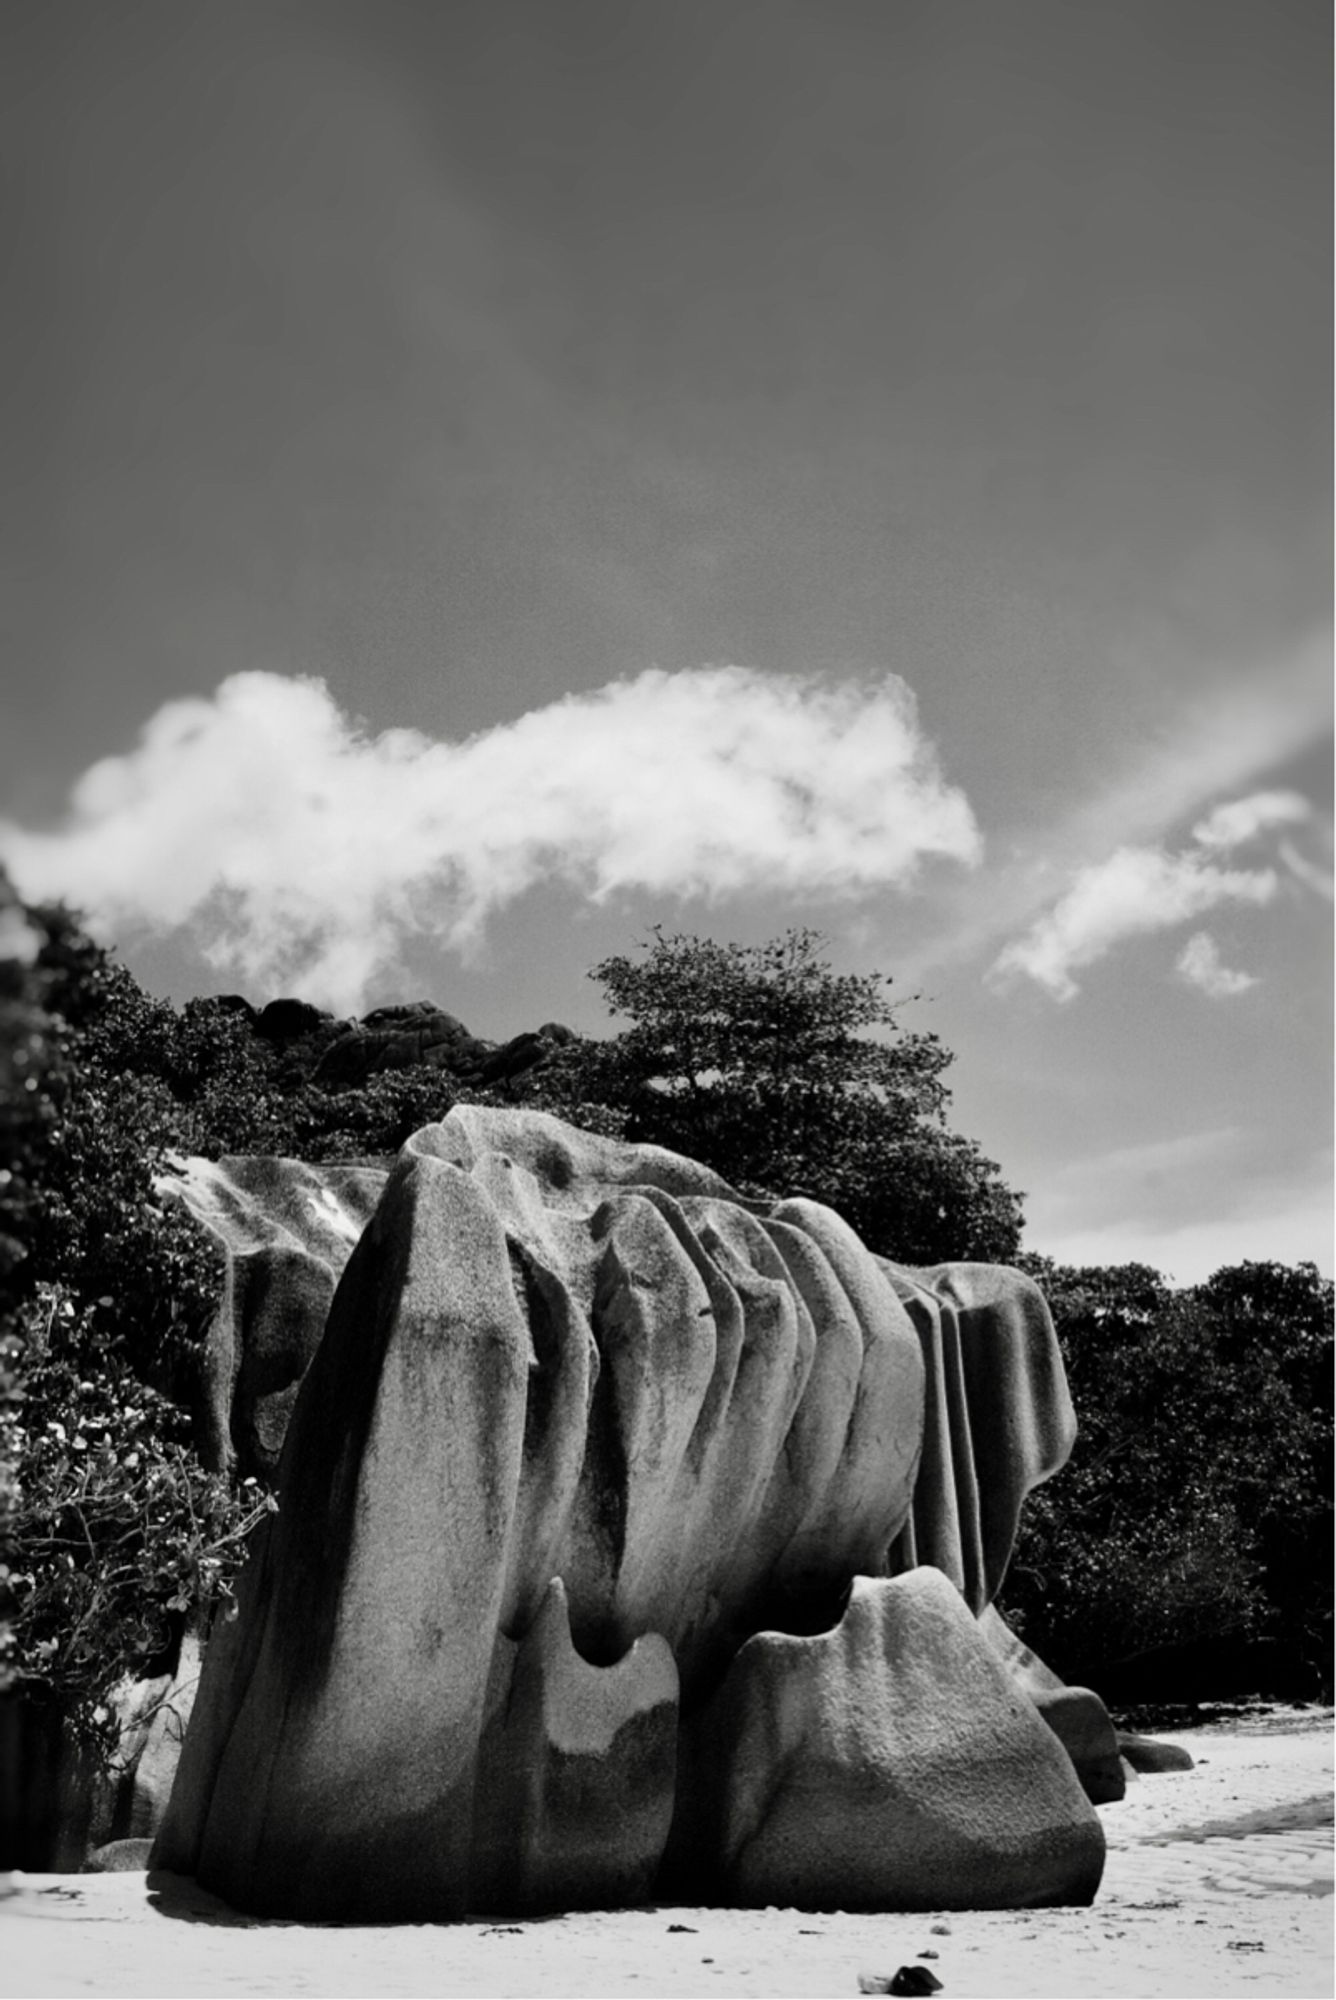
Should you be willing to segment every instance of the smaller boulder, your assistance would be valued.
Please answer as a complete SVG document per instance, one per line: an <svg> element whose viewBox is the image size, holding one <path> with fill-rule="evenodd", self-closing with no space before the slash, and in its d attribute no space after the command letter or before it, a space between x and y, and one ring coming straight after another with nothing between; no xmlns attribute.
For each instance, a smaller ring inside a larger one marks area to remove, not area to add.
<svg viewBox="0 0 1336 2000"><path fill-rule="evenodd" d="M675 1848L693 1844L727 1893L745 1903L853 1910L985 1909L1089 1903L1098 1889L1104 1861L1104 1831L1057 1737L1013 1682L954 1585L939 1571L923 1566L892 1579L856 1578L848 1609L836 1629L810 1638L763 1632L743 1645L695 1732L694 1766L712 1772L710 1819L674 1827Z"/></svg>
<svg viewBox="0 0 1336 2000"><path fill-rule="evenodd" d="M332 1021L332 1016L310 1003L292 997L283 997L270 1002L261 1010L255 1022L255 1030L262 1038L275 1043L292 1042Z"/></svg>
<svg viewBox="0 0 1336 2000"><path fill-rule="evenodd" d="M480 1085L504 1083L546 1063L549 1059L550 1049L541 1032L518 1035L485 1058L477 1073L476 1080Z"/></svg>
<svg viewBox="0 0 1336 2000"><path fill-rule="evenodd" d="M1102 1699L1091 1690L1074 1685L1033 1695L1037 1710L1065 1748L1087 1797L1095 1804L1117 1803L1125 1796L1126 1784L1116 1732Z"/></svg>
<svg viewBox="0 0 1336 2000"><path fill-rule="evenodd" d="M106 1843L91 1852L85 1864L85 1872L92 1873L121 1872L139 1872L148 1869L152 1840L147 1838L127 1838Z"/></svg>
<svg viewBox="0 0 1336 2000"><path fill-rule="evenodd" d="M1181 1746L1136 1734L1119 1731L1116 1739L1119 1752L1135 1772L1142 1774L1154 1774L1194 1769L1195 1761L1189 1752Z"/></svg>

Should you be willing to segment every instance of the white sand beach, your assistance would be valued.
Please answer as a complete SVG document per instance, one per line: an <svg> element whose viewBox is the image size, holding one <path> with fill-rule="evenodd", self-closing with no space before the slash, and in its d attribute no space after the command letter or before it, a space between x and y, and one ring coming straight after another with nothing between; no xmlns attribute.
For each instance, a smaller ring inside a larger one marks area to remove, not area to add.
<svg viewBox="0 0 1336 2000"><path fill-rule="evenodd" d="M114 1995L637 1996L838 1996L858 1994L860 1976L888 1978L902 1965L923 1965L941 1980L945 2000L1004 2000L1004 1996L1120 1996L1120 2000L1264 1995L1303 2000L1332 1993L1332 1715L1308 1709L1186 1731L1177 1737L1198 1760L1193 1771L1142 1777L1118 1805L1101 1808L1110 1850L1100 1897L1090 1909L924 1915L811 1914L793 1909L654 1908L572 1914L540 1921L370 1928L314 1927L241 1918L184 1879L137 1873L69 1876L19 1875L0 1907L0 1995Z"/></svg>

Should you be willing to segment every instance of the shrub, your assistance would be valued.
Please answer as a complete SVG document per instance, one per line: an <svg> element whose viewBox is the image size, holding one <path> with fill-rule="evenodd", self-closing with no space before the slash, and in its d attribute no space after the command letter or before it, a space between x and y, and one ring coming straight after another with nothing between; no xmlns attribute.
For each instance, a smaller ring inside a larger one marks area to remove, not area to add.
<svg viewBox="0 0 1336 2000"><path fill-rule="evenodd" d="M19 1318L24 1341L23 1402L14 1433L21 1476L12 1521L14 1560L8 1577L13 1631L7 1679L9 1691L60 1712L76 1733L113 1741L107 1697L122 1675L147 1673L171 1653L185 1622L204 1623L229 1592L249 1531L275 1502L250 1480L240 1490L202 1470L191 1444L189 1422L181 1408L141 1380L60 1287L40 1285Z"/></svg>
<svg viewBox="0 0 1336 2000"><path fill-rule="evenodd" d="M0 1170L0 1386L8 1484L3 1572L5 1631L0 1686L58 1710L78 1732L105 1728L105 1693L122 1674L143 1671L187 1619L204 1619L234 1573L262 1499L205 1475L190 1445L186 1414L199 1348L218 1288L221 1260L181 1209L158 1202L152 1176L179 1130L167 1083L128 1065L131 1047L146 1066L166 1059L174 1016L138 990L63 910L22 908L4 884L0 896L7 951L0 972L5 1031Z"/></svg>

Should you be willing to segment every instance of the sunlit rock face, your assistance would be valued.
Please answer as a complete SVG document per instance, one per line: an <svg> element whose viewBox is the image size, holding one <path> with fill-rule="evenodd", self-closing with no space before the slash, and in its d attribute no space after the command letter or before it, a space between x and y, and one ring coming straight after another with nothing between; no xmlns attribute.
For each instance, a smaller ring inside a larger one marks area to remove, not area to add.
<svg viewBox="0 0 1336 2000"><path fill-rule="evenodd" d="M242 1585L239 1616L215 1635L155 1864L188 1872L242 1908L306 1919L434 1920L475 1910L530 1910L643 1897L714 1788L740 1781L692 1750L738 1656L754 1659L768 1632L817 1638L856 1623L857 1644L825 1638L810 1671L879 1703L903 1653L902 1620L868 1619L853 1579L937 1572L970 1632L1002 1577L1024 1494L1066 1458L1075 1429L1050 1321L1037 1289L1017 1273L967 1265L906 1273L872 1256L834 1213L810 1202L746 1203L709 1171L674 1154L588 1136L541 1114L461 1108L408 1142L344 1267L288 1429L279 1471L280 1513L262 1532ZM1048 1833L1039 1888L1014 1900L1088 1899L1098 1878L1099 1825L1075 1780ZM922 1741L948 1747L979 1660L917 1673L903 1691ZM969 1902L981 1840L1016 1845L1000 1782L971 1830L950 1899ZM792 1741L753 1731L748 1754L825 1770L829 1735L816 1726ZM807 1882L791 1828L775 1834L785 1901L827 1898L827 1878ZM1030 1741L993 1758L1016 1782L1058 1747L1029 1705ZM770 1902L764 1861L738 1886L721 1860L715 1888ZM867 1894L887 1908L913 1899L888 1863ZM1053 1861L1064 1813L1073 1826L1071 1869ZM747 1797L781 1795L752 1773ZM978 1638L994 1681L1006 1670ZM960 1662L958 1636L937 1652Z"/></svg>

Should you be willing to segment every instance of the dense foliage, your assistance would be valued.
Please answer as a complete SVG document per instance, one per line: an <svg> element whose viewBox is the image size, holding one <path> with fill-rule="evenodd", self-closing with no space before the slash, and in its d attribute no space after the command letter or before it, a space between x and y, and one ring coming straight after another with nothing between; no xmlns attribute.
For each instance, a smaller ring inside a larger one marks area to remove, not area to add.
<svg viewBox="0 0 1336 2000"><path fill-rule="evenodd" d="M1054 1313L1080 1429L1071 1463L1028 1502L1003 1604L1037 1650L1068 1678L1098 1680L1108 1669L1153 1651L1236 1637L1280 1642L1292 1680L1315 1692L1331 1678L1332 1286L1312 1267L1249 1262L1219 1272L1204 1284L1176 1291L1148 1267L1073 1269L1030 1258Z"/></svg>
<svg viewBox="0 0 1336 2000"><path fill-rule="evenodd" d="M6 1486L0 1687L58 1707L76 1729L96 1734L107 1726L106 1697L121 1675L162 1655L188 1616L200 1618L228 1587L244 1537L265 1499L205 1475L192 1449L187 1409L198 1348L218 1291L219 1259L182 1211L158 1202L152 1174L176 1132L171 1095L161 1082L118 1064L115 1051L153 1007L62 910L24 910L0 883L0 1105L0 1377Z"/></svg>
<svg viewBox="0 0 1336 2000"><path fill-rule="evenodd" d="M799 929L762 946L749 947L654 931L643 958L612 957L593 969L612 1010L631 1024L610 1039L573 1042L539 1080L535 1094L562 1111L591 1101L619 1113L626 1136L669 1146L711 1166L744 1193L805 1194L839 1209L872 1247L902 1261L926 1265L952 1258L1007 1261L1018 1253L1021 1202L974 1144L945 1127L949 1093L942 1076L953 1058L935 1035L901 1030L882 975L836 974L822 958L819 934Z"/></svg>

